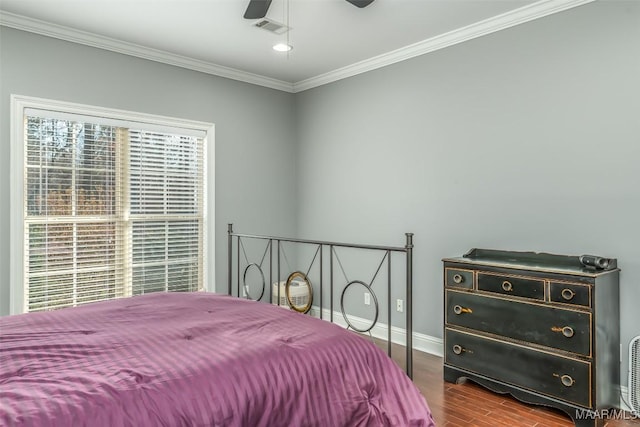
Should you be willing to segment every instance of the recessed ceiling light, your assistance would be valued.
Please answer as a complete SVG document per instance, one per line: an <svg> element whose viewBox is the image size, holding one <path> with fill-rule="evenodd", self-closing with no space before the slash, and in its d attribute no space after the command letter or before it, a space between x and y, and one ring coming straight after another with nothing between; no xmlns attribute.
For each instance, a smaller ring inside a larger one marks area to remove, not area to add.
<svg viewBox="0 0 640 427"><path fill-rule="evenodd" d="M291 50L292 50L292 46L289 45L284 43L280 43L275 45L274 44L273 48L275 51L282 52L287 52Z"/></svg>

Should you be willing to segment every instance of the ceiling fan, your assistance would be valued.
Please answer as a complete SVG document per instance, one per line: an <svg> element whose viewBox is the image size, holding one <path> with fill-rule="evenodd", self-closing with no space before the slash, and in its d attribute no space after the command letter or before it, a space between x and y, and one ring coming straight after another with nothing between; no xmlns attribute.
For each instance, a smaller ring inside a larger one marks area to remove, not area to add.
<svg viewBox="0 0 640 427"><path fill-rule="evenodd" d="M244 19L257 19L264 18L271 4L272 0L250 0L247 8L244 15ZM345 0L348 2L360 8L364 8L373 2L375 0Z"/></svg>

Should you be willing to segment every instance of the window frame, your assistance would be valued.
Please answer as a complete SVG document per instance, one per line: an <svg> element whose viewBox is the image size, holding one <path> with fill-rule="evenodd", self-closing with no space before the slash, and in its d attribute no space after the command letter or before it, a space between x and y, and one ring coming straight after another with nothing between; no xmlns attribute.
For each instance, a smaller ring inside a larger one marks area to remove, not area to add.
<svg viewBox="0 0 640 427"><path fill-rule="evenodd" d="M25 210L26 205L25 192L25 149L24 118L27 109L51 110L66 114L135 123L142 123L153 126L173 128L181 128L187 131L203 132L207 135L203 139L203 252L203 287L205 291L215 291L208 278L215 278L215 227L208 224L215 224L215 200L214 145L215 125L210 123L110 108L11 94L10 121L10 246L9 272L10 314L26 313L25 288L26 265L25 260L28 251L24 244Z"/></svg>

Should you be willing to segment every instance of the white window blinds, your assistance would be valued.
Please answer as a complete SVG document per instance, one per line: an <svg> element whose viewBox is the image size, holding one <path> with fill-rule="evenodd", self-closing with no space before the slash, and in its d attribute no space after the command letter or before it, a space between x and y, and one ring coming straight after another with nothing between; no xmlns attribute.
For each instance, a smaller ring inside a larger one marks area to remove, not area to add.
<svg viewBox="0 0 640 427"><path fill-rule="evenodd" d="M202 184L202 145L196 138L135 130L129 130L130 215L132 227L133 294L157 291L194 291L200 288L201 278L202 234L201 225L203 189Z"/></svg>
<svg viewBox="0 0 640 427"><path fill-rule="evenodd" d="M195 291L203 288L204 189L203 138L173 129L164 130L156 124L134 123L134 128L113 120L57 114L45 111L29 112L24 117L25 129L25 235L24 298L26 311L48 310L90 302L157 291Z"/></svg>

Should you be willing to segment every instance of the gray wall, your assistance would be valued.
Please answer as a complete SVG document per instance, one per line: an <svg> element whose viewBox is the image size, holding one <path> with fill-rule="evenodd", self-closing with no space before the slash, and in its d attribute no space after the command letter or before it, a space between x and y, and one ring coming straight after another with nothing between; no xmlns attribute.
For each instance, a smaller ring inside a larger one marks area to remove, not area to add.
<svg viewBox="0 0 640 427"><path fill-rule="evenodd" d="M296 102L300 165L305 165L298 184L298 235L370 243L403 245L403 232L415 232L414 289L415 331L438 337L442 337L442 257L460 256L472 247L578 254L591 253L618 258L621 269L621 317L623 346L640 333L640 318L637 307L640 296L640 232L637 225L640 214L640 2L606 1L590 4L361 75L298 94ZM623 372L626 377L628 362L625 354Z"/></svg>
<svg viewBox="0 0 640 427"><path fill-rule="evenodd" d="M234 222L238 231L291 235L295 232L296 212L278 209L294 196L295 171L290 166L295 165L293 95L273 90L153 62L11 29L0 27L0 287L0 315L9 314L9 243L10 187L9 164L10 153L9 122L10 94L32 96L215 123L215 127L215 224L209 224L210 230L215 232L216 277L209 277L210 286L217 282L219 291L226 290L226 223ZM209 205L214 206L212 196Z"/></svg>

